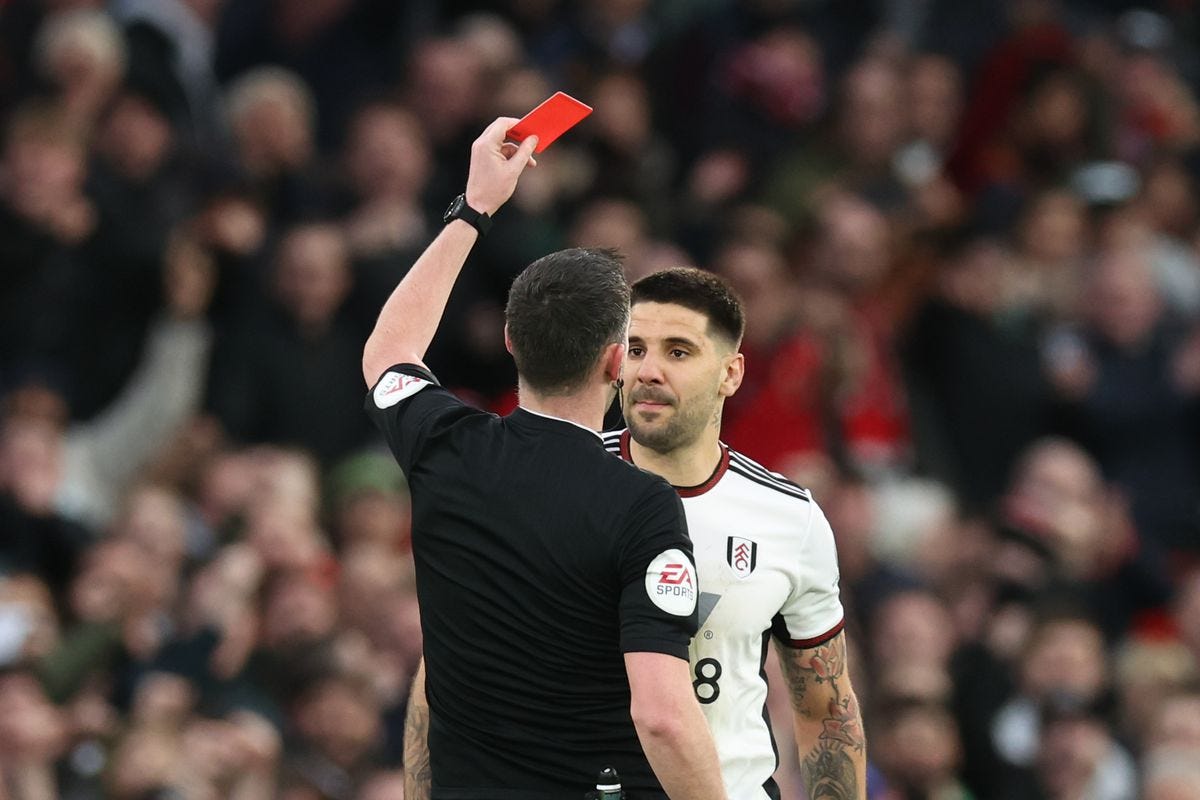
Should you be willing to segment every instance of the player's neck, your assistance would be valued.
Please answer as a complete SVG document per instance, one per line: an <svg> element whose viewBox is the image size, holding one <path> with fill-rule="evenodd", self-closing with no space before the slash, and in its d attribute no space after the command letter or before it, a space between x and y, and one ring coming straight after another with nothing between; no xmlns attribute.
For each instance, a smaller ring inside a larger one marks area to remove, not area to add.
<svg viewBox="0 0 1200 800"><path fill-rule="evenodd" d="M518 402L520 407L535 413L559 418L573 422L595 431L600 431L603 426L604 415L612 399L602 397L602 392L581 393L566 395L541 395L522 385L519 387Z"/></svg>
<svg viewBox="0 0 1200 800"><path fill-rule="evenodd" d="M692 443L663 453L644 447L630 437L630 453L634 464L661 476L673 486L683 488L697 486L708 480L716 469L722 457L718 431L713 429Z"/></svg>

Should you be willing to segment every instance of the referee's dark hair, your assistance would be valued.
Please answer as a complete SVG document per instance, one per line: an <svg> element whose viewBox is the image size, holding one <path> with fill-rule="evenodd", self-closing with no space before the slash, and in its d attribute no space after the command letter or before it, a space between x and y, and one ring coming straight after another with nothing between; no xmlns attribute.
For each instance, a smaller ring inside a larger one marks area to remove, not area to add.
<svg viewBox="0 0 1200 800"><path fill-rule="evenodd" d="M573 248L552 253L535 261L519 274L510 288L505 315L512 352L519 375L530 388L544 395L563 395L579 389L597 364L607 344L624 342L628 326L630 291L617 252L606 249Z"/></svg>
<svg viewBox="0 0 1200 800"><path fill-rule="evenodd" d="M701 269L680 267L667 269L647 275L634 283L631 290L631 301L634 306L640 302L651 302L675 304L702 314L707 318L710 332L714 332L726 340L736 349L741 342L745 326L745 315L740 299L727 282L715 274Z"/></svg>

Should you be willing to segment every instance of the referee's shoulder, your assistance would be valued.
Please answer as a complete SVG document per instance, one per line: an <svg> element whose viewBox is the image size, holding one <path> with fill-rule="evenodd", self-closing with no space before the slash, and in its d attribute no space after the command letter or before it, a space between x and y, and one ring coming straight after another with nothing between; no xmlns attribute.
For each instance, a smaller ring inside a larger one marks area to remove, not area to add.
<svg viewBox="0 0 1200 800"><path fill-rule="evenodd" d="M617 430L604 431L600 433L605 449L609 452L618 456L621 456L621 438L627 429L615 429Z"/></svg>
<svg viewBox="0 0 1200 800"><path fill-rule="evenodd" d="M626 458L627 452L623 448L627 445L623 443L628 434L627 428L608 431L604 431L600 434L605 449L612 458L608 460L617 462L622 470L632 474L644 476L643 480L647 480L652 483L661 482L666 483L660 476L636 465Z"/></svg>
<svg viewBox="0 0 1200 800"><path fill-rule="evenodd" d="M673 495L674 491L661 476L637 466L624 458L622 451L622 437L625 429L600 432L605 452L602 459L607 474L619 475L626 487L625 491L650 491L654 489L665 489Z"/></svg>

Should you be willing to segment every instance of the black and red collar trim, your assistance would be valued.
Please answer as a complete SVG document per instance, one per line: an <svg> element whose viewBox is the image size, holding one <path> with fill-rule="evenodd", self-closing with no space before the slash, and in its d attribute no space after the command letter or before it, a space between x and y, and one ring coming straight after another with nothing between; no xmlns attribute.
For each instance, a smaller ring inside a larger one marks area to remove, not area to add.
<svg viewBox="0 0 1200 800"><path fill-rule="evenodd" d="M721 457L712 474L703 483L693 486L685 487L673 486L681 498L690 498L699 496L709 491L717 484L727 471L730 463L730 450L724 443L720 443L721 451ZM627 429L622 432L619 441L620 453L622 458L632 464L633 462L630 445L631 432Z"/></svg>

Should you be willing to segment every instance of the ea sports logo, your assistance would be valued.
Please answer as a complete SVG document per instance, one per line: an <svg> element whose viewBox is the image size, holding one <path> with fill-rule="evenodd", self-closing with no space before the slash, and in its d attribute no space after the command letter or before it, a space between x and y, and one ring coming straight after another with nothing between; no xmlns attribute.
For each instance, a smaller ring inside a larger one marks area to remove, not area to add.
<svg viewBox="0 0 1200 800"><path fill-rule="evenodd" d="M414 394L424 388L433 384L422 378L393 371L388 371L376 386L373 393L374 402L378 408L385 409L394 406L401 400Z"/></svg>
<svg viewBox="0 0 1200 800"><path fill-rule="evenodd" d="M684 616L690 615L695 608L697 596L694 574L696 570L690 559L679 549L670 549L657 556L647 568L645 581L647 593L651 601L659 608L673 615Z"/></svg>
<svg viewBox="0 0 1200 800"><path fill-rule="evenodd" d="M660 584L676 585L685 583L690 586L693 585L691 574L690 565L683 563L674 563L666 565L660 575Z"/></svg>

